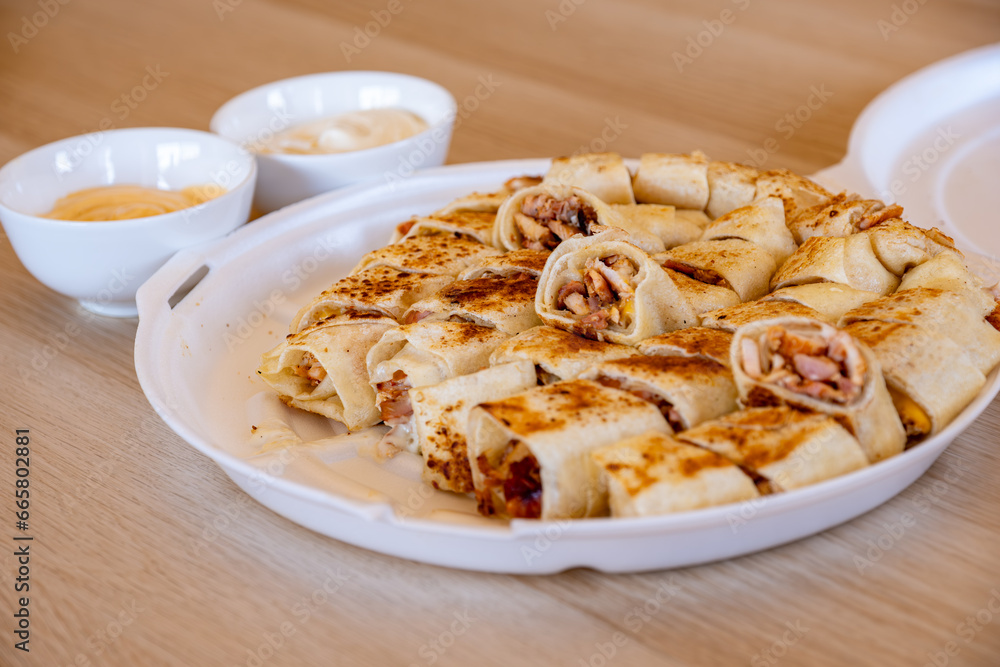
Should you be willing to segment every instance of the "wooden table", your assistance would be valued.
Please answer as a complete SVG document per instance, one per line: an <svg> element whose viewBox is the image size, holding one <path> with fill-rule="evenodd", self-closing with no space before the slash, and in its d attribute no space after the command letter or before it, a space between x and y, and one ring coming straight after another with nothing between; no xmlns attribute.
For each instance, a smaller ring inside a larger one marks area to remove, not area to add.
<svg viewBox="0 0 1000 667"><path fill-rule="evenodd" d="M0 664L27 665L643 665L996 665L1000 656L1000 401L951 446L927 475L887 504L845 525L790 545L726 562L668 572L615 576L580 570L547 577L517 577L453 571L374 554L312 533L251 502L219 469L158 421L139 388L131 360L136 321L93 318L31 278L4 239L0 244L0 359L3 369L1 482L6 542L0 552ZM238 91L304 72L349 69L395 70L435 79L464 101L485 80L495 89L462 121L449 156L450 163L567 154L585 146L637 156L642 152L703 150L716 159L759 162L810 173L842 158L853 119L876 94L894 81L934 61L995 40L1000 33L1000 5L987 2L808 2L747 0L661 3L654 0L464 3L453 0L382 0L329 3L318 0L158 0L139 4L116 0L15 0L0 8L6 43L0 50L0 163L46 142L97 129L106 117L117 127L163 125L206 129L213 110ZM31 429L30 654L14 650L15 562L14 429ZM206 528L221 520L228 526L206 551L190 549ZM818 91L825 97L804 122L781 124ZM122 98L142 84L149 67L162 75L140 100Z"/></svg>

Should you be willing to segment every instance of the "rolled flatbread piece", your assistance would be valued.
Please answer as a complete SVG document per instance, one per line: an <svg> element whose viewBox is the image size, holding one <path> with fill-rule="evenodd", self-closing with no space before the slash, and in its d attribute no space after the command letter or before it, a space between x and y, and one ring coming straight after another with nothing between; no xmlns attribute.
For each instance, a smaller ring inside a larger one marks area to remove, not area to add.
<svg viewBox="0 0 1000 667"><path fill-rule="evenodd" d="M257 372L265 382L273 388L287 405L319 414L343 423L352 431L375 425L382 420L375 403L375 392L369 384L365 358L366 354L385 332L398 326L395 320L379 315L337 315L312 325L295 334L290 335L276 347L263 355Z"/></svg>
<svg viewBox="0 0 1000 667"><path fill-rule="evenodd" d="M605 386L629 392L653 404L659 409L674 431L682 431L706 420L715 418L736 410L737 392L730 369L714 361L697 357L663 356L639 356L600 362L580 375L581 379L593 380Z"/></svg>
<svg viewBox="0 0 1000 667"><path fill-rule="evenodd" d="M537 185L542 182L542 177L525 175L509 178L498 191L490 193L472 193L454 200L440 210L436 211L434 215L449 215L463 211L471 211L486 212L495 214L504 201L517 190Z"/></svg>
<svg viewBox="0 0 1000 667"><path fill-rule="evenodd" d="M526 330L501 343L491 354L490 364L495 366L520 361L530 361L535 369L538 384L549 384L563 380L574 379L597 362L640 355L634 347L593 340L551 326L540 326Z"/></svg>
<svg viewBox="0 0 1000 667"><path fill-rule="evenodd" d="M655 259L665 267L688 275L694 279L707 284L722 286L734 290L742 302L754 300L766 294L769 282L776 269L776 263L769 252L753 243L740 239L700 241L679 246L655 255Z"/></svg>
<svg viewBox="0 0 1000 667"><path fill-rule="evenodd" d="M709 198L705 211L713 219L720 217L736 209L751 204L755 197L756 191L756 181L760 173L756 168L732 162L710 161L706 172L709 189Z"/></svg>
<svg viewBox="0 0 1000 667"><path fill-rule="evenodd" d="M434 294L412 304L403 316L403 322L407 324L422 321L463 321L494 328L508 335L513 335L542 323L535 311L535 297L538 281L528 276L511 277L493 276L453 282Z"/></svg>
<svg viewBox="0 0 1000 667"><path fill-rule="evenodd" d="M485 277L502 277L511 278L521 275L526 275L537 279L541 274L550 253L546 251L540 251L523 249L507 252L501 255L481 258L460 273L457 279L468 280Z"/></svg>
<svg viewBox="0 0 1000 667"><path fill-rule="evenodd" d="M817 236L845 237L865 230L874 225L903 214L903 208L897 205L887 205L879 200L864 200L855 196L836 195L830 202L802 210L792 219L788 220L788 226L797 244L803 243L806 239Z"/></svg>
<svg viewBox="0 0 1000 667"><path fill-rule="evenodd" d="M732 338L731 332L718 329L696 326L662 334L641 341L636 348L640 353L647 355L694 357L708 359L719 363L728 368L730 363L730 346Z"/></svg>
<svg viewBox="0 0 1000 667"><path fill-rule="evenodd" d="M410 305L436 292L454 280L452 276L405 273L393 268L383 266L362 271L345 277L317 296L297 313L290 324L290 333L295 333L312 324L332 316L354 312L378 314L399 320Z"/></svg>
<svg viewBox="0 0 1000 667"><path fill-rule="evenodd" d="M822 321L795 317L780 317L744 325L736 331L731 349L731 364L742 404L749 407L784 405L829 415L835 419L857 438L869 462L873 463L902 452L906 436L886 386L878 360L872 352L848 333Z"/></svg>
<svg viewBox="0 0 1000 667"><path fill-rule="evenodd" d="M868 462L859 442L831 416L801 411L786 406L745 409L705 423L678 435L676 439L713 451L735 463L751 475L765 494L792 490L839 476L867 466Z"/></svg>
<svg viewBox="0 0 1000 667"><path fill-rule="evenodd" d="M685 274L665 267L664 270L673 282L687 307L683 309L679 303L677 309L685 314L684 321L684 327L697 325L700 315L707 312L740 304L740 297L735 291L726 286L711 284L694 279ZM694 315L692 319L687 319L688 314Z"/></svg>
<svg viewBox="0 0 1000 667"><path fill-rule="evenodd" d="M383 438L383 444L416 453L418 449L412 405L408 395L412 388L437 384L446 379L467 374L487 367L489 356L496 347L509 337L496 329L463 322L429 322L425 321L388 330L368 352L366 362L370 383L375 392L375 405L379 409L382 419L391 429Z"/></svg>
<svg viewBox="0 0 1000 667"><path fill-rule="evenodd" d="M786 219L791 220L795 218L799 211L828 203L833 199L833 194L818 184L786 169L777 169L761 172L757 177L755 192L755 199L771 196L778 196L783 202L786 214Z"/></svg>
<svg viewBox="0 0 1000 667"><path fill-rule="evenodd" d="M784 207L780 199L774 196L756 200L752 204L733 210L711 223L705 230L701 240L741 239L753 243L770 253L778 267L797 250L797 245L785 223Z"/></svg>
<svg viewBox="0 0 1000 667"><path fill-rule="evenodd" d="M935 288L919 287L899 292L870 302L845 314L840 321L840 327L859 321L870 320L914 324L925 330L935 332L951 339L966 352L972 362L985 376L1000 362L1000 333L987 322L981 312L976 310L963 294Z"/></svg>
<svg viewBox="0 0 1000 667"><path fill-rule="evenodd" d="M637 202L670 205L680 208L702 210L707 206L709 198L708 169L708 159L701 151L695 151L690 154L666 154L648 153L641 155L639 168L633 180L633 188Z"/></svg>
<svg viewBox="0 0 1000 667"><path fill-rule="evenodd" d="M630 517L653 516L698 509L753 499L760 495L752 479L731 461L711 451L682 442L659 432L650 432L593 451L592 457L601 469L609 491L609 503L612 517Z"/></svg>
<svg viewBox="0 0 1000 667"><path fill-rule="evenodd" d="M590 192L608 204L635 204L632 188L631 176L621 156L616 153L587 153L553 159L552 164L542 183L549 184L574 186Z"/></svg>
<svg viewBox="0 0 1000 667"><path fill-rule="evenodd" d="M936 229L925 230L897 218L893 218L872 226L864 232L870 237L873 250L886 269L899 276L908 270L924 262L945 250L955 251L954 241Z"/></svg>
<svg viewBox="0 0 1000 667"><path fill-rule="evenodd" d="M629 222L629 228L643 230L660 238L666 248L670 248L700 239L708 219L703 215L695 216L687 212L680 212L673 206L654 204L616 204L611 207Z"/></svg>
<svg viewBox="0 0 1000 667"><path fill-rule="evenodd" d="M918 440L937 433L945 426L975 397L986 382L986 378L973 364L964 350L947 337L911 324L870 321L857 321L843 329L870 348L879 362L890 394L910 441Z"/></svg>
<svg viewBox="0 0 1000 667"><path fill-rule="evenodd" d="M485 256L500 255L501 251L493 247L476 242L447 235L431 235L429 236L415 236L370 252L364 255L359 263L352 269L351 274L355 274L367 269L383 266L411 273L419 273L435 275L456 275L472 263Z"/></svg>
<svg viewBox="0 0 1000 667"><path fill-rule="evenodd" d="M974 310L986 316L997 306L995 297L984 285L982 280L968 269L962 255L956 251L943 250L933 257L909 270L903 276L897 291L903 291L920 287L936 288L964 295Z"/></svg>
<svg viewBox="0 0 1000 667"><path fill-rule="evenodd" d="M884 294L888 294L895 290L899 283L899 278L884 267L874 253L870 239L865 233L843 237L813 237L806 240L798 249L778 270L771 280L771 291L790 286L821 282L832 282L847 285L856 289Z"/></svg>
<svg viewBox="0 0 1000 667"><path fill-rule="evenodd" d="M527 249L550 251L566 240L576 235L590 236L612 227L628 230L631 241L648 252L663 251L663 241L644 229L633 227L632 221L624 217L596 195L574 186L554 184L544 184L520 190L508 198L498 212L494 230L493 245L508 250Z"/></svg>
<svg viewBox="0 0 1000 667"><path fill-rule="evenodd" d="M421 478L435 488L460 493L473 492L472 471L468 457L467 432L469 411L478 403L499 400L531 388L536 385L535 366L527 361L518 361L451 378L434 385L412 389L409 393L412 409L418 448L424 460Z"/></svg>
<svg viewBox="0 0 1000 667"><path fill-rule="evenodd" d="M476 497L481 515L550 520L607 515L607 489L600 479L600 470L589 454L596 448L648 431L671 432L657 407L626 392L610 389L589 381L571 380L534 388L505 399L480 404L469 413L468 448Z"/></svg>
<svg viewBox="0 0 1000 667"><path fill-rule="evenodd" d="M457 211L450 214L432 214L428 216L414 218L395 226L392 243L418 236L441 235L469 240L491 246L495 213L475 211Z"/></svg>
<svg viewBox="0 0 1000 667"><path fill-rule="evenodd" d="M573 238L563 243L552 253L541 276L535 302L535 310L545 324L567 330L589 338L632 346L646 337L693 324L694 313L670 276L646 253L626 240L620 230L610 230L597 236Z"/></svg>
<svg viewBox="0 0 1000 667"><path fill-rule="evenodd" d="M832 323L837 323L845 313L872 300L879 298L882 294L856 289L850 286L837 283L825 282L821 283L812 283L787 287L775 291L763 297L762 301L776 301L797 303L809 307L821 314L822 318Z"/></svg>
<svg viewBox="0 0 1000 667"><path fill-rule="evenodd" d="M796 302L784 301L771 301L761 300L748 302L730 307L703 313L700 317L701 326L733 333L740 327L753 322L785 316L805 317L819 319L823 319L822 314L811 308Z"/></svg>

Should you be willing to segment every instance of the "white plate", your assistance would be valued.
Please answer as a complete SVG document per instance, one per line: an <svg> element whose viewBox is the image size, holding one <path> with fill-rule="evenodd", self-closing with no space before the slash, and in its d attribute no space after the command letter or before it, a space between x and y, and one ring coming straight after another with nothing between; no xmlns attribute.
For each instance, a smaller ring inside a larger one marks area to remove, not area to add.
<svg viewBox="0 0 1000 667"><path fill-rule="evenodd" d="M403 454L382 466L356 454L357 440L326 439L335 433L329 420L287 409L270 394L254 372L261 354L282 340L292 315L314 295L351 269L363 252L386 244L393 225L413 214L428 212L467 192L492 190L512 175L545 173L549 160L528 160L454 166L427 171L396 186L379 185L331 193L278 211L203 249L180 252L138 291L140 321L135 350L137 375L150 403L173 430L220 465L239 486L267 507L304 526L340 540L388 554L451 567L507 573L550 573L581 565L609 572L639 571L683 566L746 554L814 534L866 512L900 492L930 466L952 439L972 422L1000 389L997 371L975 401L941 434L890 460L815 486L750 502L655 518L545 522L519 519L509 523L478 517L472 499L430 489L419 482L420 458ZM302 440L321 442L258 456L249 426L286 422ZM204 265L209 273L172 309L173 297Z"/></svg>

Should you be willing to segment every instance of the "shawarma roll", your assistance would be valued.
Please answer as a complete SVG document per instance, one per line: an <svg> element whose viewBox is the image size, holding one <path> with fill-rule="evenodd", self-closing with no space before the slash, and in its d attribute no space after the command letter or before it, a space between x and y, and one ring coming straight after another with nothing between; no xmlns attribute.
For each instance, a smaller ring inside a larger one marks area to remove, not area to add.
<svg viewBox="0 0 1000 667"><path fill-rule="evenodd" d="M551 251L564 241L576 235L590 236L604 231L609 227L624 229L629 233L631 241L648 252L659 252L664 249L663 242L657 237L623 216L594 194L570 185L544 184L517 191L506 200L498 212L494 228L493 245L506 250L526 249Z"/></svg>
<svg viewBox="0 0 1000 667"><path fill-rule="evenodd" d="M491 213L495 214L506 199L517 190L538 185L542 180L541 176L522 175L508 179L498 191L489 193L480 193L476 192L466 195L454 200L440 210L436 211L433 215L451 215L458 212L470 211Z"/></svg>
<svg viewBox="0 0 1000 667"><path fill-rule="evenodd" d="M845 314L839 323L842 327L858 321L871 320L912 324L948 337L964 350L972 362L985 376L1000 362L1000 334L970 302L963 294L936 288L920 287L899 292L870 302Z"/></svg>
<svg viewBox="0 0 1000 667"><path fill-rule="evenodd" d="M675 431L682 431L702 422L737 410L737 392L730 369L714 361L697 357L665 356L638 356L628 358L606 361L597 364L580 375L581 379L593 380L605 386L629 392L655 405Z"/></svg>
<svg viewBox="0 0 1000 667"><path fill-rule="evenodd" d="M652 516L692 510L753 499L760 495L752 479L731 461L709 450L681 442L660 432L650 432L593 451L592 456L599 467L608 486L611 517L629 517Z"/></svg>
<svg viewBox="0 0 1000 667"><path fill-rule="evenodd" d="M964 295L976 312L988 315L997 305L996 300L991 292L985 288L982 280L968 269L961 254L956 251L943 250L933 257L909 270L903 276L897 291L903 291L920 287L936 288Z"/></svg>
<svg viewBox="0 0 1000 667"><path fill-rule="evenodd" d="M396 243L417 236L442 235L473 241L491 246L495 213L476 211L457 211L449 214L443 214L437 213L422 217L417 217L397 225L391 242Z"/></svg>
<svg viewBox="0 0 1000 667"><path fill-rule="evenodd" d="M870 238L873 251L885 268L898 276L930 259L944 250L956 251L954 241L935 228L923 229L897 218L892 218L869 228L865 232Z"/></svg>
<svg viewBox="0 0 1000 667"><path fill-rule="evenodd" d="M413 303L436 292L455 280L452 276L406 273L396 269L382 266L362 271L345 277L335 283L331 287L315 297L295 315L290 324L290 332L295 333L314 323L335 315L357 312L384 315L398 321Z"/></svg>
<svg viewBox="0 0 1000 667"><path fill-rule="evenodd" d="M686 307L677 304L677 310L684 313L685 326L695 326L699 321L700 316L704 313L722 308L731 307L740 304L740 297L734 290L726 286L711 284L697 280L683 273L667 268L663 269L674 283ZM693 315L693 319L687 320L689 314Z"/></svg>
<svg viewBox="0 0 1000 667"><path fill-rule="evenodd" d="M975 397L986 382L985 376L973 364L964 350L947 337L912 324L869 321L856 321L844 328L847 332L870 348L879 362L890 394L908 436L912 440L936 434L945 426Z"/></svg>
<svg viewBox="0 0 1000 667"><path fill-rule="evenodd" d="M684 273L701 282L725 287L734 290L741 301L753 301L767 293L768 283L776 269L776 263L769 252L753 243L740 239L726 239L722 240L698 241L673 248L663 253L654 256L664 267Z"/></svg>
<svg viewBox="0 0 1000 667"><path fill-rule="evenodd" d="M708 159L701 151L695 151L690 154L670 154L648 153L641 155L638 170L633 180L633 188L636 202L671 205L680 208L702 210L707 206L709 198L708 169Z"/></svg>
<svg viewBox="0 0 1000 667"><path fill-rule="evenodd" d="M557 381L574 379L597 362L640 355L634 347L589 339L554 327L542 325L522 332L501 343L490 356L490 365L500 365L520 361L530 361L535 369L538 384L550 384Z"/></svg>
<svg viewBox="0 0 1000 667"><path fill-rule="evenodd" d="M787 219L792 221L802 210L828 203L833 199L833 194L818 184L786 169L777 169L761 172L756 180L755 199L771 196L778 196L783 202Z"/></svg>
<svg viewBox="0 0 1000 667"><path fill-rule="evenodd" d="M265 382L273 388L287 405L319 414L343 423L352 431L375 425L381 421L381 415L375 404L375 392L369 384L365 356L385 332L398 326L394 319L373 315L341 315L321 321L289 336L276 347L263 355L257 372Z"/></svg>
<svg viewBox="0 0 1000 667"><path fill-rule="evenodd" d="M823 319L822 314L811 308L795 302L759 300L740 304L730 307L703 313L700 317L700 326L733 333L740 327L750 323L777 317L791 316Z"/></svg>
<svg viewBox="0 0 1000 667"><path fill-rule="evenodd" d="M486 277L499 277L512 278L517 276L524 275L537 279L541 274L550 253L546 251L540 251L523 249L507 252L501 255L480 258L458 275L458 280L468 280Z"/></svg>
<svg viewBox="0 0 1000 667"><path fill-rule="evenodd" d="M469 411L479 403L499 400L531 388L536 385L535 367L528 361L523 360L493 367L445 380L435 385L415 388L409 392L418 448L424 460L422 479L436 488L457 493L469 493L473 492L472 471L468 457L467 432Z"/></svg>
<svg viewBox="0 0 1000 667"><path fill-rule="evenodd" d="M857 289L840 283L823 282L805 284L782 288L763 297L763 301L793 302L809 307L816 311L826 320L832 323L837 323L845 313L870 301L879 298L882 294Z"/></svg>
<svg viewBox="0 0 1000 667"><path fill-rule="evenodd" d="M534 388L501 400L481 403L470 411L468 427L468 449L479 512L486 516L498 515L519 518L563 519L607 515L607 490L600 477L600 470L589 454L597 448L648 431L671 432L657 407L628 393L583 380L571 380Z"/></svg>
<svg viewBox="0 0 1000 667"><path fill-rule="evenodd" d="M407 324L422 321L463 321L494 328L508 335L513 335L542 323L535 311L535 297L538 281L528 276L509 277L493 276L466 280L454 281L433 295L416 302L404 313L402 321Z"/></svg>
<svg viewBox="0 0 1000 667"><path fill-rule="evenodd" d="M660 238L666 248L670 248L700 239L708 220L703 214L696 216L687 211L679 211L673 206L654 204L618 204L611 207L629 221L630 229L638 229L646 231Z"/></svg>
<svg viewBox="0 0 1000 667"><path fill-rule="evenodd" d="M647 337L670 330L692 325L696 317L687 299L682 296L673 280L648 254L629 242L621 230L610 230L596 236L573 238L563 243L552 253L541 276L535 302L535 310L543 323L593 339L631 345Z"/></svg>
<svg viewBox="0 0 1000 667"><path fill-rule="evenodd" d="M755 201L751 204L731 211L713 222L705 229L702 240L740 239L751 242L770 253L777 267L796 251L797 245L785 222L785 214L782 202L778 197L771 196Z"/></svg>
<svg viewBox="0 0 1000 667"><path fill-rule="evenodd" d="M736 209L751 204L755 198L756 190L756 181L760 173L756 168L736 163L717 161L710 161L706 172L709 189L709 197L705 212L713 219L718 218Z"/></svg>
<svg viewBox="0 0 1000 667"><path fill-rule="evenodd" d="M702 424L676 436L678 440L718 453L750 473L763 493L767 494L793 490L839 476L867 466L868 460L859 442L835 419L827 415L793 409L787 406L745 409Z"/></svg>
<svg viewBox="0 0 1000 667"><path fill-rule="evenodd" d="M813 237L806 240L798 249L778 270L771 280L771 290L798 285L821 282L832 282L847 285L856 289L884 294L888 294L895 290L899 283L899 278L885 268L874 253L868 234L860 233L845 237Z"/></svg>
<svg viewBox="0 0 1000 667"><path fill-rule="evenodd" d="M691 357L699 357L717 362L728 368L730 363L730 347L733 333L719 329L696 326L658 335L641 341L636 348L640 353L648 355Z"/></svg>
<svg viewBox="0 0 1000 667"><path fill-rule="evenodd" d="M366 364L370 384L375 392L375 405L380 412L382 420L392 429L382 438L385 444L416 453L418 448L412 406L409 396L410 389L436 384L446 379L467 374L487 367L489 356L496 347L509 337L496 329L463 322L423 322L388 329L366 354Z"/></svg>
<svg viewBox="0 0 1000 667"><path fill-rule="evenodd" d="M863 231L876 224L901 215L903 211L902 207L895 205L887 205L879 200L863 200L854 195L849 197L842 194L836 196L829 202L799 211L797 215L788 221L788 226L797 244L803 244L806 239L816 236L844 237Z"/></svg>
<svg viewBox="0 0 1000 667"><path fill-rule="evenodd" d="M485 256L501 255L501 250L481 243L447 235L413 236L397 243L388 245L365 254L357 265L352 269L351 274L382 266L410 273L417 273L454 276L475 261Z"/></svg>
<svg viewBox="0 0 1000 667"><path fill-rule="evenodd" d="M541 183L574 186L590 192L608 204L634 204L635 200L632 188L631 175L621 156L616 153L587 153L553 159L551 166Z"/></svg>
<svg viewBox="0 0 1000 667"><path fill-rule="evenodd" d="M781 317L747 324L736 331L731 349L731 364L741 403L749 407L784 405L829 415L843 425L860 443L869 462L875 462L895 455L902 451L906 441L906 436L885 383L878 360L872 352L848 333L822 321L797 317Z"/></svg>

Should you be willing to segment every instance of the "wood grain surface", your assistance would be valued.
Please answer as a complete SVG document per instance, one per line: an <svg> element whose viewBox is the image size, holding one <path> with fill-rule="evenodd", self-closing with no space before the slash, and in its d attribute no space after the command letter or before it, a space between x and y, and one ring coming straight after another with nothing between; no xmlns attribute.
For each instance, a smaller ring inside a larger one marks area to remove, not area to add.
<svg viewBox="0 0 1000 667"><path fill-rule="evenodd" d="M44 666L341 665L1000 665L1000 401L955 442L925 476L884 506L823 534L755 555L688 569L636 575L608 575L580 569L546 577L515 577L454 571L379 555L325 538L278 516L248 498L210 461L169 430L152 411L136 380L131 357L137 322L93 317L27 274L5 238L0 242L0 426L0 540L0 664ZM796 1L514 0L498 3L445 0L152 0L11 0L0 5L0 164L43 143L97 129L107 117L116 127L177 126L205 129L214 110L235 94L262 83L304 73L351 69L394 70L438 80L462 103L486 80L494 90L464 117L450 150L449 163L567 154L588 145L636 157L642 152L703 150L716 159L748 161L767 145L766 165L810 173L842 159L853 121L869 101L889 84L928 64L1000 37L1000 5L991 0ZM30 654L15 649L14 462L14 430L31 430ZM790 132L778 124L819 90L826 100ZM159 68L163 80L130 108L120 99L141 83L148 68ZM374 37L353 42L373 20L391 15Z"/></svg>

